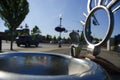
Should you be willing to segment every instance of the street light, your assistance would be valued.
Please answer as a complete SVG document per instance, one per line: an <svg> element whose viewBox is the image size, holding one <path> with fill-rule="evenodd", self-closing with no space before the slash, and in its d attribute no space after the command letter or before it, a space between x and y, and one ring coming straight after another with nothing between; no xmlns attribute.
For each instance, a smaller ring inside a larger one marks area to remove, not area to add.
<svg viewBox="0 0 120 80"><path fill-rule="evenodd" d="M60 29L62 25L61 26L62 20L62 14L59 15L60 23ZM60 39L59 43L59 47L61 47L61 31L59 34Z"/></svg>

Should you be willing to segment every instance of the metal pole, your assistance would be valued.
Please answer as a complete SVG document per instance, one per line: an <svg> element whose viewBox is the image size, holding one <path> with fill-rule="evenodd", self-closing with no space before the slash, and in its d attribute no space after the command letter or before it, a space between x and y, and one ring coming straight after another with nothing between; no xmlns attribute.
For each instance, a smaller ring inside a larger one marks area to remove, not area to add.
<svg viewBox="0 0 120 80"><path fill-rule="evenodd" d="M61 47L61 33L60 31L59 38L60 36L59 47ZM61 26L62 21L62 17L60 17L60 29L62 25Z"/></svg>
<svg viewBox="0 0 120 80"><path fill-rule="evenodd" d="M110 51L111 50L110 39L108 39L107 44L107 50Z"/></svg>
<svg viewBox="0 0 120 80"><path fill-rule="evenodd" d="M89 23L87 24L90 24L86 27L88 27L87 31L87 35L86 35L89 41L91 42L92 41L91 38L91 19L89 19Z"/></svg>

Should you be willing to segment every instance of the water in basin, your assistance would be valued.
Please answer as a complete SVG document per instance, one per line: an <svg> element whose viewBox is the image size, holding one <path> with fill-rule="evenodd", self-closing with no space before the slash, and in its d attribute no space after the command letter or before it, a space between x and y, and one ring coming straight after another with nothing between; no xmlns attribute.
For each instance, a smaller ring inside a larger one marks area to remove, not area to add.
<svg viewBox="0 0 120 80"><path fill-rule="evenodd" d="M8 72L21 74L36 75L64 75L75 74L83 72L90 69L89 65L88 68L85 63L85 65L78 61L78 62L74 60L71 58L64 57L62 56L47 54L41 53L43 54L27 53L17 53L11 54L11 53L9 54L5 54L1 56L0 57L0 71L3 71Z"/></svg>

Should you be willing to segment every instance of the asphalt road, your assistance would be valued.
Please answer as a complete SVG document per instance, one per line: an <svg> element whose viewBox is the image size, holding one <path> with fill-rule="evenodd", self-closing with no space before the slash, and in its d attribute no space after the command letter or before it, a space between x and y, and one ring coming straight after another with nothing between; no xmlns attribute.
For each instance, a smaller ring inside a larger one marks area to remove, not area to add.
<svg viewBox="0 0 120 80"><path fill-rule="evenodd" d="M32 52L30 51L35 52L40 52L49 51L57 49L61 49L58 47L58 44L52 44L44 43L40 43L38 47L36 47L33 45L29 46L31 47L26 47L23 45L22 45L19 47L17 46L15 42L13 44L13 51L18 51L16 52L21 51L26 51L30 52L28 51ZM11 51L10 48L10 42L2 41L2 52L10 52ZM69 47L69 45L65 45L67 46L64 45L64 48L67 47Z"/></svg>

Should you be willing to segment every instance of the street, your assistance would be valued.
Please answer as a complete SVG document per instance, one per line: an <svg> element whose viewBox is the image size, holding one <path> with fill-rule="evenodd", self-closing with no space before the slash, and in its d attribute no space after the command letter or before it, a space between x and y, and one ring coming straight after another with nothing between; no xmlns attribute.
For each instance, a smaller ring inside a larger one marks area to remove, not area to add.
<svg viewBox="0 0 120 80"><path fill-rule="evenodd" d="M17 46L15 42L13 44L13 51L20 52L18 51L22 52L20 51L24 52L22 51L29 52L46 52L58 49L63 49L63 48L66 49L64 48L69 48L70 45L69 44L67 45L62 45L62 47L60 48L58 46L58 44L54 44L44 43L40 43L38 47L36 47L33 45L29 46L31 47L26 47L23 45L22 45L19 47ZM10 42L9 41L5 42L7 41L2 41L2 52L11 52L10 47ZM58 50L58 52L59 52L59 51Z"/></svg>

